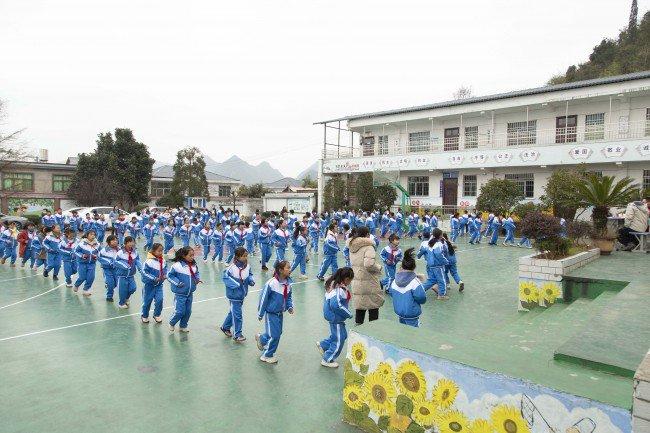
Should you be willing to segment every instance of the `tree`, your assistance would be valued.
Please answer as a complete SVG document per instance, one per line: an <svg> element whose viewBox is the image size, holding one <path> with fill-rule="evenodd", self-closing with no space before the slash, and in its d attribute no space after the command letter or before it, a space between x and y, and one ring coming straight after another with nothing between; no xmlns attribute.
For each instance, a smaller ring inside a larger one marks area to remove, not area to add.
<svg viewBox="0 0 650 433"><path fill-rule="evenodd" d="M477 199L477 209L488 211L495 213L505 213L509 211L517 204L524 199L524 197L521 186L515 182L505 179L499 179L495 178L490 180L481 187L480 193Z"/></svg>
<svg viewBox="0 0 650 433"><path fill-rule="evenodd" d="M639 191L639 184L634 184L632 178L626 177L615 182L615 177L611 176L597 176L592 174L576 186L581 205L586 206L593 206L592 217L594 228L598 235L602 236L606 234L607 219L610 207L627 205L631 201L638 197Z"/></svg>
<svg viewBox="0 0 650 433"><path fill-rule="evenodd" d="M553 214L558 217L572 221L579 206L579 196L577 186L584 181L586 174L584 168L573 169L569 168L559 168L552 173L544 189L545 193L541 198L542 203L547 207L553 209Z"/></svg>
<svg viewBox="0 0 650 433"><path fill-rule="evenodd" d="M375 200L378 207L381 210L390 208L394 204L397 197L397 191L393 186L389 185L382 185L374 187L375 193Z"/></svg>
<svg viewBox="0 0 650 433"><path fill-rule="evenodd" d="M547 84L557 84L597 78L648 70L650 69L650 12L646 12L638 26L637 21L638 8L635 0L633 0L628 26L620 32L617 39L605 38L594 48L587 62L569 66L565 73L552 77Z"/></svg>
<svg viewBox="0 0 650 433"><path fill-rule="evenodd" d="M327 181L324 188L323 197L323 201L325 209L338 209L345 206L345 196L346 184L341 176L334 176Z"/></svg>
<svg viewBox="0 0 650 433"><path fill-rule="evenodd" d="M23 129L5 132L0 129L0 170L5 169L13 162L17 161L21 161L31 156L29 152L25 150L24 146L19 140L20 134L24 131ZM0 100L0 126L2 126L6 117L6 113L5 106L2 100Z"/></svg>
<svg viewBox="0 0 650 433"><path fill-rule="evenodd" d="M372 211L374 208L376 203L375 190L373 186L372 173L369 172L360 174L357 176L355 188L355 194L357 201L357 207L366 211Z"/></svg>
<svg viewBox="0 0 650 433"><path fill-rule="evenodd" d="M317 180L313 180L312 181L311 176L308 175L304 177L302 181L302 187L305 188L318 188L318 184Z"/></svg>
<svg viewBox="0 0 650 433"><path fill-rule="evenodd" d="M110 132L98 134L97 145L95 151L89 154L80 154L78 163L72 179L69 195L80 205L85 206L116 204L127 209L132 208L140 202L147 201L153 163L146 145L136 141L131 130L116 128L113 136ZM98 191L92 193L94 187Z"/></svg>
<svg viewBox="0 0 650 433"><path fill-rule="evenodd" d="M204 197L209 200L208 182L205 173L205 163L203 155L197 147L187 147L177 152L176 161L173 167L174 173L171 186L171 191L169 195L169 205L175 205L182 204L184 197Z"/></svg>
<svg viewBox="0 0 650 433"><path fill-rule="evenodd" d="M459 100L471 98L473 94L471 86L460 86L453 94L454 101L455 100Z"/></svg>
<svg viewBox="0 0 650 433"><path fill-rule="evenodd" d="M271 189L267 188L261 183L257 183L249 186L242 185L239 189L237 195L242 197L255 198L261 198L267 193L271 192Z"/></svg>

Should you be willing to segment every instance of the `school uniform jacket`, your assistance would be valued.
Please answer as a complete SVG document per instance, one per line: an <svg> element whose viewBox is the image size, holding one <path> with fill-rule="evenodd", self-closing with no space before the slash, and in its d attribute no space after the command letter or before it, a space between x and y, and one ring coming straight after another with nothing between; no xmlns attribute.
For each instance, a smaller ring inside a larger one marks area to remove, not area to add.
<svg viewBox="0 0 650 433"><path fill-rule="evenodd" d="M421 313L421 304L426 303L426 294L422 285L415 272L409 271L396 272L395 278L389 288L389 294L391 295L395 313L401 318L406 319L411 319L419 317Z"/></svg>
<svg viewBox="0 0 650 433"><path fill-rule="evenodd" d="M128 252L123 247L117 254L114 262L117 276L130 277L134 276L137 271L141 268L140 258L138 252L135 248Z"/></svg>
<svg viewBox="0 0 650 433"><path fill-rule="evenodd" d="M324 319L331 323L343 323L348 319L353 317L348 307L351 298L351 294L344 285L333 289L325 293L323 308Z"/></svg>
<svg viewBox="0 0 650 433"><path fill-rule="evenodd" d="M381 259L388 265L395 265L402 260L403 256L402 250L398 248L396 249L392 249L391 246L387 246L381 251L380 255Z"/></svg>
<svg viewBox="0 0 650 433"><path fill-rule="evenodd" d="M77 240L73 239L71 240L63 236L60 241L59 246L59 250L62 256L62 260L65 262L69 262L75 260L74 251L76 247Z"/></svg>
<svg viewBox="0 0 650 433"><path fill-rule="evenodd" d="M254 281L251 269L248 264L242 268L238 266L234 261L228 268L224 270L222 277L226 287L226 297L231 301L237 301L242 302L248 293L248 287L254 285Z"/></svg>
<svg viewBox="0 0 650 433"><path fill-rule="evenodd" d="M323 244L323 253L326 255L336 255L340 249L338 245L336 235L329 230Z"/></svg>
<svg viewBox="0 0 650 433"><path fill-rule="evenodd" d="M99 251L99 244L96 242L90 242L86 239L82 239L77 245L74 251L76 258L79 263L96 263Z"/></svg>
<svg viewBox="0 0 650 433"><path fill-rule="evenodd" d="M293 281L289 278L284 282L281 282L275 277L268 281L260 295L258 306L258 317L262 318L265 313L279 314L291 309L293 309L292 292L292 285Z"/></svg>
<svg viewBox="0 0 650 433"><path fill-rule="evenodd" d="M163 256L159 259L154 256L150 253L148 253L147 258L142 265L142 271L141 273L142 281L146 286L151 287L160 286L163 282L162 277L166 276L168 272L167 264Z"/></svg>
<svg viewBox="0 0 650 433"><path fill-rule="evenodd" d="M107 245L100 249L98 259L102 268L108 270L115 270L115 260L118 253L120 249L114 249Z"/></svg>
<svg viewBox="0 0 650 433"><path fill-rule="evenodd" d="M290 235L288 230L276 229L273 233L272 240L274 244L277 248L285 249L287 248Z"/></svg>
<svg viewBox="0 0 650 433"><path fill-rule="evenodd" d="M180 261L173 264L167 273L167 277L171 285L171 290L174 294L188 296L192 294L196 289L200 276L196 263L190 264L184 261Z"/></svg>

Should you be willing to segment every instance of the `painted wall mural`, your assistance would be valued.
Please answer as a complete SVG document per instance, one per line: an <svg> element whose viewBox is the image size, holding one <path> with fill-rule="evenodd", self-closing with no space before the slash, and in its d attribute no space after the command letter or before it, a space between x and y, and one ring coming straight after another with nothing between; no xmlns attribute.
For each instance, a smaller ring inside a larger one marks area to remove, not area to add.
<svg viewBox="0 0 650 433"><path fill-rule="evenodd" d="M631 433L631 419L629 411L557 391L538 385L397 347L351 331L348 341L348 352L344 365L343 420L371 433L426 433Z"/></svg>
<svg viewBox="0 0 650 433"><path fill-rule="evenodd" d="M42 198L8 198L8 208L12 210L17 207L26 206L27 208L26 212L36 212L45 209L53 210L54 206L54 199Z"/></svg>
<svg viewBox="0 0 650 433"><path fill-rule="evenodd" d="M562 282L551 281L545 280L519 277L519 311L528 311L536 306L549 307L559 300L563 300L563 295Z"/></svg>

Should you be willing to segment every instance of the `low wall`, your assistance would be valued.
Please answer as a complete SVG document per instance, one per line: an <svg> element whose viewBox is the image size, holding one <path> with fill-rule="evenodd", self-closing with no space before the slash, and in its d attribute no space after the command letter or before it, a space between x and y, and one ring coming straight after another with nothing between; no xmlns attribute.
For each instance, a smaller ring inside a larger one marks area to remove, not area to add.
<svg viewBox="0 0 650 433"><path fill-rule="evenodd" d="M527 311L536 306L548 307L557 301L564 299L563 287L562 283L564 276L575 270L588 264L600 257L600 251L597 247L560 260L552 260L535 258L539 253L533 254L519 258L519 295L518 310Z"/></svg>
<svg viewBox="0 0 650 433"><path fill-rule="evenodd" d="M558 391L519 379L479 369L433 356L412 351L351 331L346 359L344 363L343 420L367 432L406 432L413 433L436 432L494 432L631 433L631 415L627 410Z"/></svg>
<svg viewBox="0 0 650 433"><path fill-rule="evenodd" d="M648 352L638 369L634 378L634 383L633 418L633 433L650 433L650 352Z"/></svg>

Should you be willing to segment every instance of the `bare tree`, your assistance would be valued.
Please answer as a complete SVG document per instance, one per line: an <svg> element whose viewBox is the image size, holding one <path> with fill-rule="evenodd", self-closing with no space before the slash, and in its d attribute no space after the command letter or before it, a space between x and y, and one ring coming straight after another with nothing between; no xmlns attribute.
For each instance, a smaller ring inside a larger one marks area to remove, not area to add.
<svg viewBox="0 0 650 433"><path fill-rule="evenodd" d="M472 97L472 87L470 86L464 86L464 85L460 87L453 93L453 96L454 100L458 100L467 99Z"/></svg>
<svg viewBox="0 0 650 433"><path fill-rule="evenodd" d="M5 169L14 162L24 160L31 156L31 153L24 148L24 143L19 140L20 134L25 130L23 129L7 132L3 131L2 125L3 127L5 125L6 113L5 106L2 100L0 100L0 170Z"/></svg>

